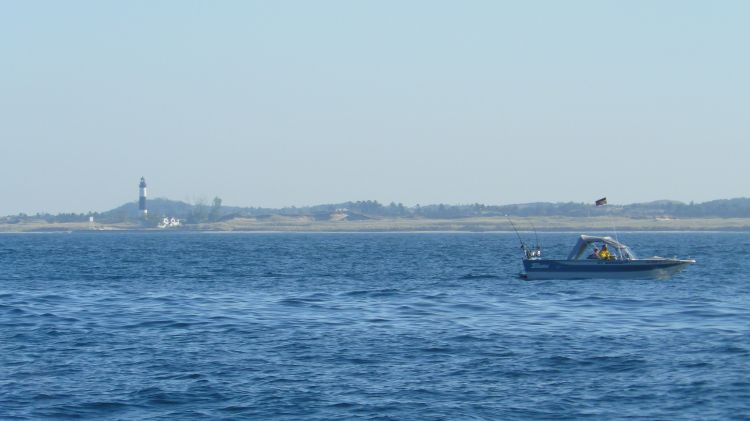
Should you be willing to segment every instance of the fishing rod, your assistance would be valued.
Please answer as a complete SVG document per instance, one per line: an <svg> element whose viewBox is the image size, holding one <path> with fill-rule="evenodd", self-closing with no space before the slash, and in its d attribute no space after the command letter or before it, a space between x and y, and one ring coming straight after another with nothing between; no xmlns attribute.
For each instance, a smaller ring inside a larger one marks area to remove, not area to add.
<svg viewBox="0 0 750 421"><path fill-rule="evenodd" d="M533 223L534 222L529 221L531 225L534 232L536 245L535 248L535 254L537 257L541 256L541 249L537 231Z"/></svg>
<svg viewBox="0 0 750 421"><path fill-rule="evenodd" d="M508 215L505 215L513 229L516 234L521 246L521 248L524 252L525 256L528 258L530 255L529 250L525 243L521 237L515 225L512 221Z"/></svg>

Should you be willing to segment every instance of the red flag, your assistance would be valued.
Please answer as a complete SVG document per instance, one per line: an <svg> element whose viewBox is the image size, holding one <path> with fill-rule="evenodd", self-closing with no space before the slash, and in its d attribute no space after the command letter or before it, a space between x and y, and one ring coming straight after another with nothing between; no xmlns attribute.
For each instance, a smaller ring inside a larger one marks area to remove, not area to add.
<svg viewBox="0 0 750 421"><path fill-rule="evenodd" d="M605 197L596 201L595 204L597 206L603 205L607 204L607 198Z"/></svg>

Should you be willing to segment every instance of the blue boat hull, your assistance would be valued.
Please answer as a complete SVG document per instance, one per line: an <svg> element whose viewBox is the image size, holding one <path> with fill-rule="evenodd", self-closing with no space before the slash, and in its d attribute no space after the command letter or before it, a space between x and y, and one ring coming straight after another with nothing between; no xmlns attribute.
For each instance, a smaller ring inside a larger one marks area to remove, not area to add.
<svg viewBox="0 0 750 421"><path fill-rule="evenodd" d="M536 279L667 279L696 261L693 260L665 259L619 260L557 260L535 259L523 259L526 278L531 280Z"/></svg>

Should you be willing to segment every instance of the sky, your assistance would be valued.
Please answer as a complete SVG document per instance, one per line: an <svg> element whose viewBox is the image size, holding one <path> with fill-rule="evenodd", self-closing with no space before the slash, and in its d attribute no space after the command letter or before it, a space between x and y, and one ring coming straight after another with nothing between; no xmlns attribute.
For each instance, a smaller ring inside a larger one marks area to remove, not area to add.
<svg viewBox="0 0 750 421"><path fill-rule="evenodd" d="M714 199L749 196L750 118L750 1L325 1L28 1L0 1L0 178L0 214L104 211L137 199L139 178L145 176L151 196L192 202L221 197L226 205L275 207L366 200L406 204L461 203L590 202L607 195L611 204L668 199L700 202Z"/></svg>

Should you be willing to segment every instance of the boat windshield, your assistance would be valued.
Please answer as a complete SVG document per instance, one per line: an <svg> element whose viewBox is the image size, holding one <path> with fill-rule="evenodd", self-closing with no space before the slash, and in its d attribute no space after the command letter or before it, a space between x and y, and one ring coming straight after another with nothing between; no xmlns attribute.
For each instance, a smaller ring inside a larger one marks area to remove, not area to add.
<svg viewBox="0 0 750 421"><path fill-rule="evenodd" d="M609 257L608 259L629 260L635 260L636 257L629 247L609 237L599 237L582 235L568 257L569 260L588 259L596 259L603 258L602 249L606 246Z"/></svg>
<svg viewBox="0 0 750 421"><path fill-rule="evenodd" d="M613 259L622 260L635 260L636 256L629 247L621 244L615 245L611 244L607 246L609 252ZM590 243L586 250L577 258L595 259L599 259L603 244Z"/></svg>
<svg viewBox="0 0 750 421"><path fill-rule="evenodd" d="M620 244L617 248L619 251L619 255L621 259L626 260L633 260L637 259L637 258L630 248L627 246Z"/></svg>

